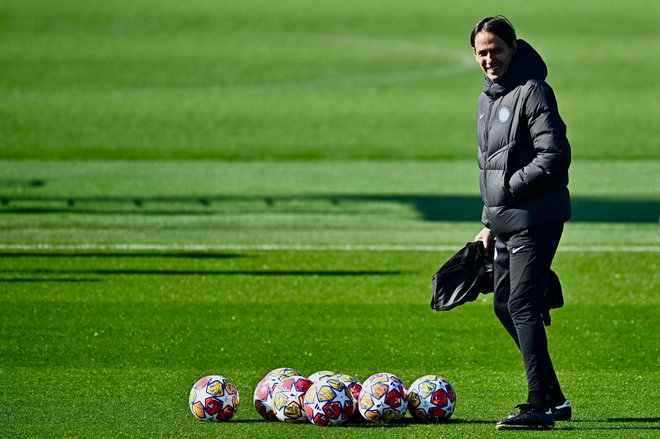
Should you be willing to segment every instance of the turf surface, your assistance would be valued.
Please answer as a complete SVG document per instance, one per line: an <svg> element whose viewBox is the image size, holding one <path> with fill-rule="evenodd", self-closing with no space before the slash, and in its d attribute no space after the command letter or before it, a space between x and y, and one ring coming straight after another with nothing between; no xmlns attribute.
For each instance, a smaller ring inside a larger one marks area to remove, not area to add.
<svg viewBox="0 0 660 439"><path fill-rule="evenodd" d="M273 252L143 252L125 253L72 251L47 254L22 252L3 258L3 342L2 346L3 434L11 437L98 436L140 436L329 437L414 437L438 433L446 437L483 436L494 432L493 421L525 396L524 377L517 353L494 318L487 298L447 314L434 314L428 307L428 275L449 252ZM657 273L657 258L645 253L629 255L622 261L613 254L560 254L555 268L562 276L567 293L567 309L556 311L549 337L559 375L575 406L575 421L557 426L585 437L617 437L623 432L651 435L658 427L656 405L659 380L657 368L657 282L629 274L635 270ZM260 377L271 369L286 365L308 373L327 368L349 372L363 379L375 372L391 371L409 383L427 373L443 373L456 388L459 398L454 421L441 427L406 423L388 428L364 428L363 424L329 431L311 426L264 425L251 405L251 395ZM243 403L234 421L226 425L206 425L194 420L186 405L188 390L198 377L217 372L233 379L243 396ZM587 265L589 276L572 274Z"/></svg>
<svg viewBox="0 0 660 439"><path fill-rule="evenodd" d="M385 162L175 163L161 162L18 162L4 162L0 274L2 431L5 436L115 436L354 437L485 436L496 433L492 424L525 396L524 374L518 354L492 313L489 297L442 315L429 310L431 273L480 227L469 215L475 203L472 162L399 163ZM553 313L554 323L549 332L552 354L567 394L575 405L575 421L557 425L582 437L652 436L660 426L655 403L658 395L658 227L650 209L658 207L658 197L646 190L658 181L648 163L600 163L575 169L576 220L569 224L554 266L566 290L566 307ZM457 389L459 401L452 423L432 427L407 421L387 429L357 425L336 429L261 423L250 401L256 382L272 368L290 366L307 373L330 368L365 378L383 370L398 374L409 384L422 374L443 373ZM197 378L214 372L233 379L242 395L242 405L233 422L226 425L207 425L194 420L186 405L188 390ZM626 174L636 170L640 180L620 192L609 190L618 173L602 174L603 167ZM619 210L633 210L621 219L616 219ZM38 404L41 416L30 416Z"/></svg>
<svg viewBox="0 0 660 439"><path fill-rule="evenodd" d="M429 310L431 273L479 230L480 205L475 164L474 107L482 77L469 55L467 37L473 24L484 15L504 13L545 57L573 148L571 175L574 215L566 230L554 265L565 289L566 307L554 312L548 338L559 377L575 407L575 420L556 427L577 437L657 437L660 428L659 281L660 159L658 149L657 57L649 56L658 45L658 1L633 1L484 2L339 0L334 2L169 0L69 1L5 0L0 14L0 437L496 437L494 423L525 397L521 358L494 317L488 296L445 314ZM450 424L429 426L406 421L386 428L360 424L332 429L261 422L251 403L255 383L273 367L292 366L306 374L330 368L365 379L375 372L395 372L409 384L422 374L443 373L458 391L458 406ZM228 377L238 386L243 402L233 422L222 425L196 422L187 408L188 391L197 378L214 372Z"/></svg>
<svg viewBox="0 0 660 439"><path fill-rule="evenodd" d="M660 3L654 0L638 0L626 3L612 0L556 1L541 5L529 2L499 1L489 3L424 0L413 2L361 0L319 1L284 0L273 3L261 0L193 0L183 3L170 0L60 1L4 0L0 20L0 158L112 159L209 158L238 160L269 159L421 159L472 158L474 154L474 111L483 78L471 57L468 37L474 23L485 15L503 13L515 23L519 34L540 50L549 65L549 82L556 90L562 115L566 119L576 158L657 158L659 100L655 78L659 62L648 53L660 43L656 27L660 12Z"/></svg>

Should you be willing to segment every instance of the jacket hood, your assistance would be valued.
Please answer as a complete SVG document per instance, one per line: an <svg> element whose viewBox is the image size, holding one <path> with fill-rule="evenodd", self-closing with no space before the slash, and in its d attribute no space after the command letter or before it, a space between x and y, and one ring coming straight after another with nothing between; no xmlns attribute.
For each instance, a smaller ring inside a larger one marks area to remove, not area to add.
<svg viewBox="0 0 660 439"><path fill-rule="evenodd" d="M495 83L486 77L484 84L484 93L489 96L496 98L504 94L513 88L526 82L531 79L545 80L547 76L547 67L540 54L528 43L521 39L517 39L518 49L507 72L500 82Z"/></svg>

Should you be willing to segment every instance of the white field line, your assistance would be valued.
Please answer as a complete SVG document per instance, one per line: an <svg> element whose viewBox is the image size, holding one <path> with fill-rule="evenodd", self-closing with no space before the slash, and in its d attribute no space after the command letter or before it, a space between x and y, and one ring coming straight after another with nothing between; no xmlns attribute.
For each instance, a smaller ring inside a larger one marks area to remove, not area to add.
<svg viewBox="0 0 660 439"><path fill-rule="evenodd" d="M407 251L428 252L457 251L462 245L369 245L355 244L335 245L313 244L223 244L138 244L134 243L116 244L90 244L0 244L0 250L9 251L116 251L121 252L150 251L286 251ZM653 245L647 246L560 246L558 252L589 253L600 253L604 252L623 253L653 253L660 252L660 246Z"/></svg>

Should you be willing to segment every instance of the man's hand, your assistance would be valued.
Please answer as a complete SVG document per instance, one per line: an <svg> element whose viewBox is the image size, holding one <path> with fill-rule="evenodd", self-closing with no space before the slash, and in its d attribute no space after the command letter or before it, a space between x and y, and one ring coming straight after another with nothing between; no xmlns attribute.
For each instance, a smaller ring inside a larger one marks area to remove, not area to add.
<svg viewBox="0 0 660 439"><path fill-rule="evenodd" d="M482 242L486 254L489 254L492 244L494 237L492 232L489 228L485 227L475 236L474 241Z"/></svg>

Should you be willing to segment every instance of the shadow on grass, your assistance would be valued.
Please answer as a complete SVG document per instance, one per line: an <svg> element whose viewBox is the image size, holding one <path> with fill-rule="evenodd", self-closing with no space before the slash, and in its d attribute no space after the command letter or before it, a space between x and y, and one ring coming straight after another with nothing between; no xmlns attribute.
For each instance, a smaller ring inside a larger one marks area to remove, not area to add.
<svg viewBox="0 0 660 439"><path fill-rule="evenodd" d="M36 251L18 251L14 252L0 252L0 258L4 257L9 258L23 258L27 257L44 258L152 258L195 259L220 259L243 258L249 257L247 255L230 253L184 251L178 252L160 251L154 251L102 252L70 251L58 251L54 252Z"/></svg>
<svg viewBox="0 0 660 439"><path fill-rule="evenodd" d="M660 419L656 418L612 418L605 420L579 420L564 422L558 422L555 427L555 430L564 431L613 430L660 430L660 425L643 425L641 424L659 423ZM405 419L392 424L383 425L371 424L365 421L353 422L339 426L345 428L396 428L407 427L412 425L434 427L442 428L442 426L461 425L490 425L495 426L496 420L485 420L451 419L447 421L435 424L426 424L415 420L411 418L403 418ZM595 424L593 425L582 425L584 424Z"/></svg>
<svg viewBox="0 0 660 439"><path fill-rule="evenodd" d="M568 430L660 430L660 419L658 418L611 418L606 420L577 420L557 423L554 429L563 431ZM393 424L382 425L372 424L362 420L341 425L342 428L396 428L407 427L411 425L426 426L431 427L429 428L456 425L490 425L495 426L496 420L462 419L456 418L452 418L447 421L434 424L428 424L420 422L412 418L407 417ZM659 423L659 425L639 425L639 424ZM580 425L585 423L594 424L594 426Z"/></svg>
<svg viewBox="0 0 660 439"><path fill-rule="evenodd" d="M435 423L427 423L421 422L409 417L404 418L391 424L377 424L371 423L362 418L357 419L353 419L341 425L331 427L331 428L360 429L381 429L404 428L409 427L413 425L418 426L426 426L430 428L440 428L444 425L475 424L495 425L495 421L489 420L480 420L452 419L443 422ZM268 423L277 424L277 422L269 422L259 419L250 419L246 420L232 420L231 423Z"/></svg>
<svg viewBox="0 0 660 439"><path fill-rule="evenodd" d="M106 216L129 215L152 216L211 216L215 214L213 211L205 211L189 209L145 209L139 210L117 209L93 209L69 208L59 208L33 207L31 208L13 208L4 210L0 210L0 213L9 214L72 214Z"/></svg>
<svg viewBox="0 0 660 439"><path fill-rule="evenodd" d="M48 197L8 196L0 197L0 214L46 214L73 213L87 215L209 215L217 214L211 208L225 203L240 202L257 202L267 207L272 208L282 204L297 203L296 212L305 212L301 202L325 202L338 209L343 203L393 203L412 206L425 221L475 221L481 218L482 202L480 196L444 195L427 195L405 194L398 195L376 194L338 195L240 196L213 196L181 197L176 196L134 197L107 196L101 197ZM572 197L573 222L657 223L660 212L660 199L638 199L579 197ZM182 209L182 204L188 208Z"/></svg>
<svg viewBox="0 0 660 439"><path fill-rule="evenodd" d="M100 279L89 279L67 278L60 278L56 279L48 278L13 278L11 279L0 279L0 284L8 284L31 283L89 283L100 282Z"/></svg>
<svg viewBox="0 0 660 439"><path fill-rule="evenodd" d="M22 188L20 189L29 188L33 188L42 187L46 185L46 181L42 179L30 179L8 178L0 178L0 187L3 187L13 189Z"/></svg>
<svg viewBox="0 0 660 439"><path fill-rule="evenodd" d="M351 276L359 277L362 276L394 276L409 273L404 271L374 270L330 270L324 271L312 270L308 271L304 270L240 270L236 271L208 270L169 270L147 269L87 269L69 270L47 269L25 269L23 270L0 270L0 273L10 273L36 275L124 275L150 275L173 276L233 276L237 275L258 276Z"/></svg>
<svg viewBox="0 0 660 439"><path fill-rule="evenodd" d="M656 426L638 425L636 424L651 423L659 423L660 419L656 418L617 418L619 419L596 420L577 420L557 423L554 430L563 431L618 430L660 430L660 425ZM363 420L351 421L341 425L330 428L351 429L387 429L406 428L413 425L418 426L427 426L430 428L442 428L443 426L460 425L492 425L494 430L496 420L483 420L451 419L445 422L434 424L428 424L417 421L411 418L406 418L394 423L385 425L373 424ZM245 424L269 423L261 419L248 419L244 420L231 420L230 423ZM583 423L596 424L593 426L579 425ZM502 434L507 434L507 430L500 430ZM508 430L509 431L520 433L520 430ZM623 425L610 425L612 424L625 424ZM278 424L275 422L269 422L273 424Z"/></svg>
<svg viewBox="0 0 660 439"><path fill-rule="evenodd" d="M369 422L363 419L357 420L351 420L346 423L326 428L336 429L371 428L383 428L387 429L392 428L397 428L408 427L417 422L407 418L395 423L382 425L369 423ZM254 419L236 420L232 419L229 423L246 424L272 424L274 425L281 424L281 422L271 421L266 421L262 419ZM288 424L292 426L312 426L312 424L307 422L303 424Z"/></svg>
<svg viewBox="0 0 660 439"><path fill-rule="evenodd" d="M445 422L438 424L433 424L435 425L456 424L486 424L495 425L496 420L477 420L459 419L461 418L454 419L456 418L451 418L451 419Z"/></svg>
<svg viewBox="0 0 660 439"><path fill-rule="evenodd" d="M624 418L609 418L605 420L601 420L579 419L566 422L561 422L556 425L555 430L579 430L577 431L595 430L660 430L660 418L654 417L643 417L639 418L629 417ZM649 424L657 424L655 425L647 425ZM591 425L584 425L586 424L593 424Z"/></svg>

